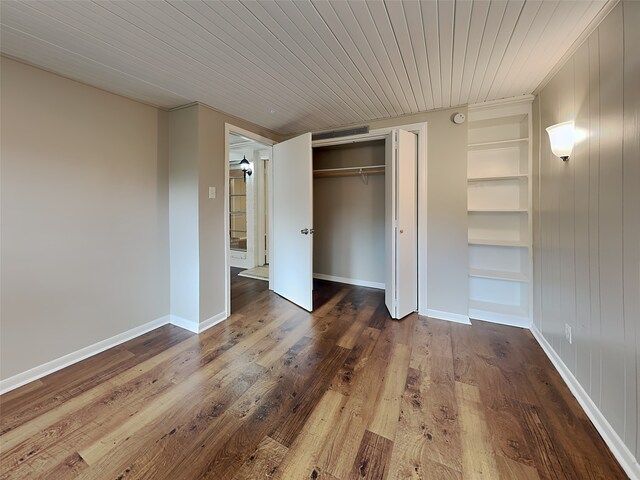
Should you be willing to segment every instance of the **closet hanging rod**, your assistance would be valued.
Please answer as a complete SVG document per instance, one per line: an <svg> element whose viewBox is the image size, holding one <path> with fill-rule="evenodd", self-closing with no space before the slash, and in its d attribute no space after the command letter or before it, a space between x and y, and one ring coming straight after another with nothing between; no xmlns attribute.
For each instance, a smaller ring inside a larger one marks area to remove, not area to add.
<svg viewBox="0 0 640 480"><path fill-rule="evenodd" d="M314 172L313 176L317 178L330 177L347 177L358 176L362 177L366 185L367 181L367 176L370 175L381 174L385 174L385 169L379 168L381 169L373 169L365 171L343 171L325 172L321 171L317 172Z"/></svg>
<svg viewBox="0 0 640 480"><path fill-rule="evenodd" d="M363 173L367 173L367 170L378 169L384 169L386 165L370 165L368 166L355 167L333 168L313 170L313 173L345 172L349 172L360 173L361 170Z"/></svg>

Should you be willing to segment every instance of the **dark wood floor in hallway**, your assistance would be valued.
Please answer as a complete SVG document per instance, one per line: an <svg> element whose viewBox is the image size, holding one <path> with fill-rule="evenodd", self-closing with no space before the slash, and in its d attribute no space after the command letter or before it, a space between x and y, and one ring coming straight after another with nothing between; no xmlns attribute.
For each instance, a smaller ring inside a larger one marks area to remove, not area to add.
<svg viewBox="0 0 640 480"><path fill-rule="evenodd" d="M528 331L478 322L469 327L412 315L401 321L392 321L385 312L383 291L318 282L314 292L316 312L309 314L267 290L265 282L234 277L234 315L198 336L168 325L2 396L0 477L4 479L272 479L557 479L626 478L613 456Z"/></svg>

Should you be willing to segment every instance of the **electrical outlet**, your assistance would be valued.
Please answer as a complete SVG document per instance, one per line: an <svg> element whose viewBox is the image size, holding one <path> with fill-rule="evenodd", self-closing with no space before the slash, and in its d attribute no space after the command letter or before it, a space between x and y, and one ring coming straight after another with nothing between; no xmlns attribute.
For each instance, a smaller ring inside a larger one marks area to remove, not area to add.
<svg viewBox="0 0 640 480"><path fill-rule="evenodd" d="M216 197L216 187L209 187L209 198L211 199L215 199Z"/></svg>
<svg viewBox="0 0 640 480"><path fill-rule="evenodd" d="M572 336L571 327L569 324L565 324L565 337L569 344L572 344Z"/></svg>

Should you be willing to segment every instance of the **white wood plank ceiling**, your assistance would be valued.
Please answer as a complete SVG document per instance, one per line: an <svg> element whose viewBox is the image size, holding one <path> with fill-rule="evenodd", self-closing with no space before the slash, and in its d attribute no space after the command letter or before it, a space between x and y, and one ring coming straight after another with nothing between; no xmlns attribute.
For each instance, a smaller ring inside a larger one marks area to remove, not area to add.
<svg viewBox="0 0 640 480"><path fill-rule="evenodd" d="M1 52L74 79L167 109L198 101L283 134L312 131L383 118L531 93L611 0L552 0L310 1L25 1L1 0Z"/></svg>

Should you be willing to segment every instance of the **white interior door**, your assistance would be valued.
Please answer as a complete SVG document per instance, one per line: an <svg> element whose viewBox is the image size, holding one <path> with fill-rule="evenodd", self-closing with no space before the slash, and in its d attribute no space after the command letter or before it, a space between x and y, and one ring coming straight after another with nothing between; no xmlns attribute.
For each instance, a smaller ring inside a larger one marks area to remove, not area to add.
<svg viewBox="0 0 640 480"><path fill-rule="evenodd" d="M386 138L385 204L385 229L386 233L385 244L386 257L385 274L385 302L392 318L399 319L417 310L417 277L418 273L417 264L417 136L413 133L398 129L391 132Z"/></svg>
<svg viewBox="0 0 640 480"><path fill-rule="evenodd" d="M272 224L270 252L270 264L272 287L276 293L309 311L313 309L312 301L313 221L313 191L311 134L307 133L281 143L274 145L272 163Z"/></svg>

